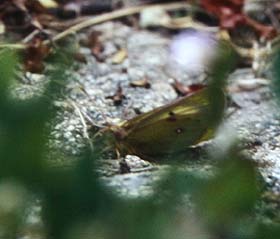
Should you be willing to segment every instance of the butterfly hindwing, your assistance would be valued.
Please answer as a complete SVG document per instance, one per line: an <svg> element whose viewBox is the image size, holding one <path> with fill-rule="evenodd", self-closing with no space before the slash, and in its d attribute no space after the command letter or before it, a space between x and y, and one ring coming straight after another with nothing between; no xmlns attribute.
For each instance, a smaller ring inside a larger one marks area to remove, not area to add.
<svg viewBox="0 0 280 239"><path fill-rule="evenodd" d="M189 146L195 144L204 134L207 130L204 123L200 119L191 117L187 119L181 118L175 121L170 122L167 120L162 120L159 122L147 125L140 130L136 130L131 134L128 135L124 143L135 150L144 155L150 156L154 156L169 153L173 153L185 149ZM188 125L192 125L189 128Z"/></svg>

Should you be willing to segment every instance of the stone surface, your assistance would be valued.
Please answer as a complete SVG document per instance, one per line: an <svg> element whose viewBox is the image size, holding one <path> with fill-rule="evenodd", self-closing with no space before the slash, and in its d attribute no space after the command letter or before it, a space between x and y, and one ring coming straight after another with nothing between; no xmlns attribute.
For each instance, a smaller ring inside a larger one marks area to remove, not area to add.
<svg viewBox="0 0 280 239"><path fill-rule="evenodd" d="M178 71L169 64L169 46L172 36L162 35L158 32L131 28L118 22L109 22L93 27L88 31L97 30L103 32L101 37L104 47L104 62L98 62L85 47L80 49L87 58L87 64L81 64L76 72L70 72L71 77L66 88L67 100L54 103L60 109L54 123L50 144L70 155L78 155L87 141L84 134L85 128L77 111L73 105L79 108L84 117L89 120L85 123L101 126L108 122L114 121L118 118L122 120L129 119L140 113L146 112L157 107L165 104L177 98L177 94L171 85L171 78L175 78L186 85L202 81L201 76L195 77L186 75L184 71ZM245 151L257 162L266 182L274 193L280 194L280 124L277 104L273 100L273 96L270 89L271 79L256 79L250 69L239 69L232 74L229 80L229 94L236 106L229 107L225 122L225 131L221 130L221 134L228 132L235 137L247 141ZM100 171L104 182L114 188L124 196L142 196L152 192L152 183L157 181L161 174L168 166L146 163L137 157L129 156L125 159L132 170L130 174L120 174L118 161L112 158L100 160ZM197 154L198 159L194 161L183 160L182 166L189 170L202 170L211 171L213 164ZM35 87L42 87L42 78L30 75L31 85L21 84L16 88L15 92L28 97ZM128 57L119 64L112 64L112 56L121 48L126 49ZM120 85L125 96L120 106L115 106L113 101L106 97L114 95ZM150 89L130 87L130 82L146 78L151 85ZM219 135L216 140L209 143L223 151L227 145L219 144ZM67 163L62 161L57 164Z"/></svg>

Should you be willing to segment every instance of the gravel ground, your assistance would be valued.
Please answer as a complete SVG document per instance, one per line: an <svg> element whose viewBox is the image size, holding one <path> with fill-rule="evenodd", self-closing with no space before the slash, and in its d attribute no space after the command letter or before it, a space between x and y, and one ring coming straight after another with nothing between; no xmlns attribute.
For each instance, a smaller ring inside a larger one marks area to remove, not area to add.
<svg viewBox="0 0 280 239"><path fill-rule="evenodd" d="M101 40L104 46L102 57L106 60L100 63L91 54L88 48L81 48L80 52L86 56L88 63L79 65L78 71L70 72L71 76L66 87L68 100L55 103L60 109L55 122L51 136L51 145L61 150L67 155L79 155L86 142L84 128L79 115L73 104L90 117L95 124L99 125L119 119L129 119L140 113L146 112L171 101L178 97L176 92L171 85L173 77L186 85L200 82L203 76L191 76L173 67L169 60L169 52L170 36L153 31L135 29L118 22L109 22L94 27L88 31L97 30L102 32ZM256 79L250 69L239 69L232 74L229 80L230 89L239 89L230 91L231 98L239 107L229 107L224 129L210 144L223 152L225 145L219 146L219 142L229 134L241 139L247 139L246 152L257 162L265 180L274 194L280 194L280 162L279 158L280 144L280 127L278 109L269 88L270 81L266 79ZM169 166L152 164L134 156L127 156L126 160L132 172L127 174L119 174L119 163L112 158L102 160L100 168L102 179L123 195L130 197L144 196L152 192L152 186L161 176ZM42 77L37 75L29 75L30 84L20 84L15 91L17 95L28 97L34 93L40 93ZM199 159L181 162L186 170L211 171L213 164L201 156ZM115 106L113 100L106 97L114 95L120 85L125 96L120 106ZM151 88L131 87L130 83L144 78L148 80ZM118 64L114 63L114 56L120 49L126 49L127 57ZM68 164L62 160L54 164ZM82 38L86 35L82 33L77 37Z"/></svg>

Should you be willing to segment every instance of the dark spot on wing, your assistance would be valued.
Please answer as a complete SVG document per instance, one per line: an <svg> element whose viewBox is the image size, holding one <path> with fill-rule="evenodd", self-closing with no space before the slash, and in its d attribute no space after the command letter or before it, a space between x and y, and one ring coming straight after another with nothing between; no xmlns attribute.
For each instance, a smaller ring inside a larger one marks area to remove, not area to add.
<svg viewBox="0 0 280 239"><path fill-rule="evenodd" d="M171 111L167 114L169 114L169 118L168 116L167 121L175 122L177 119L175 113L172 111Z"/></svg>

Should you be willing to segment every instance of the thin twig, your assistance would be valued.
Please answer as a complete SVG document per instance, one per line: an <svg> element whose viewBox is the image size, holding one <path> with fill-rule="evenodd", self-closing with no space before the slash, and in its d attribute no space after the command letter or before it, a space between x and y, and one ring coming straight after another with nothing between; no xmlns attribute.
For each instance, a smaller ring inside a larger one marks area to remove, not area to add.
<svg viewBox="0 0 280 239"><path fill-rule="evenodd" d="M41 31L37 29L32 32L22 40L22 43L25 44L32 40L32 38L40 32Z"/></svg>
<svg viewBox="0 0 280 239"><path fill-rule="evenodd" d="M135 6L122 9L99 15L85 20L81 22L70 27L64 31L60 33L55 36L50 40L49 39L44 41L43 43L46 44L50 44L53 42L60 40L69 35L77 32L88 27L108 21L135 14L139 13L143 10L148 8L159 7L165 10L170 10L182 8L195 8L189 4L182 2L174 2L176 3L163 4L143 5L139 6ZM0 49L2 48L25 49L27 45L23 44L0 44Z"/></svg>
<svg viewBox="0 0 280 239"><path fill-rule="evenodd" d="M21 43L16 44L2 43L4 44L0 44L0 49L7 48L19 50L22 50L26 48L26 45L25 44L21 44Z"/></svg>
<svg viewBox="0 0 280 239"><path fill-rule="evenodd" d="M143 5L130 7L114 11L85 19L85 20L70 27L64 31L58 34L51 39L46 40L42 43L47 44L47 45L58 41L71 34L77 33L79 31L91 26L96 25L108 21L135 14L140 13L142 10L155 7L158 7L164 10L173 10L181 8L186 8L193 9L198 8L185 2L174 2L176 3L163 4ZM253 52L252 48L249 49L236 46L231 40L230 38L226 39L223 39L228 41L235 49L241 56L252 58ZM18 43L20 44L0 44L0 49L3 48L21 49L25 49L27 45ZM272 45L280 39L277 37L272 40ZM217 30L213 28L212 30Z"/></svg>
<svg viewBox="0 0 280 239"><path fill-rule="evenodd" d="M84 117L80 109L76 103L74 101L70 100L69 101L70 103L78 114L83 127L83 136L88 142L91 150L93 150L93 145L88 133L87 126L86 122L85 121Z"/></svg>
<svg viewBox="0 0 280 239"><path fill-rule="evenodd" d="M57 35L51 40L56 41L57 41L63 38L68 35L75 33L85 28L104 22L131 15L136 14L147 8L159 7L165 10L169 10L181 8L186 7L192 7L189 4L180 2L174 2L176 3L167 4L163 4L145 5L130 7L103 14L100 15L86 20L71 27L62 32ZM43 43L48 44L51 42L47 40Z"/></svg>

